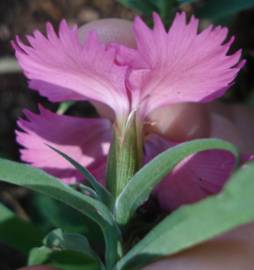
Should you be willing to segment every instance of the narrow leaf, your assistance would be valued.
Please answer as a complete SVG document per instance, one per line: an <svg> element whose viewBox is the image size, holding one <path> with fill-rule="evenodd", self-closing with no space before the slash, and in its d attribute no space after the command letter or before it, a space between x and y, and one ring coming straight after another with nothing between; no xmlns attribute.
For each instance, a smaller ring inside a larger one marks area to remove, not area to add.
<svg viewBox="0 0 254 270"><path fill-rule="evenodd" d="M198 203L182 207L168 216L160 223L123 258L117 264L116 270L125 269L140 269L140 267L163 256L168 256L212 238L236 227L254 220L254 213L253 209L254 201L254 183L253 179L254 173L254 162L242 167L231 179L225 187L223 192L215 196L212 196Z"/></svg>
<svg viewBox="0 0 254 270"><path fill-rule="evenodd" d="M48 261L49 258L52 251L50 248L43 246L38 248L38 247L31 249L30 254L29 252L28 262L28 266L37 265L42 264Z"/></svg>
<svg viewBox="0 0 254 270"><path fill-rule="evenodd" d="M70 206L87 216L99 225L104 235L106 248L106 261L109 268L117 260L118 256L117 251L120 239L120 233L108 208L100 202L75 190L59 181L56 177L51 176L40 170L27 165L20 164L9 160L0 159L0 179L5 182L25 187L48 196L62 202L63 203Z"/></svg>
<svg viewBox="0 0 254 270"><path fill-rule="evenodd" d="M83 184L82 184L76 183L78 184L70 185L73 186L82 193L88 195L93 198L97 200L101 200L100 199L97 194L96 191L95 191L91 188L90 187Z"/></svg>
<svg viewBox="0 0 254 270"><path fill-rule="evenodd" d="M200 139L180 144L163 152L157 156L147 164L132 177L128 183L125 188L119 196L116 201L115 208L115 213L118 223L122 225L126 224L134 213L137 208L145 202L156 185L181 161L190 155L202 151L216 149L225 150L229 151L237 157L237 150L233 145L222 140L216 139Z"/></svg>
<svg viewBox="0 0 254 270"><path fill-rule="evenodd" d="M43 226L49 230L53 228L61 228L66 232L77 233L81 233L85 235L89 238L89 241L99 242L102 243L103 241L103 235L98 225L88 217L83 215L83 214L67 205L53 199L47 196L36 194L33 198L32 202L33 206L33 211L32 216L39 224L43 224Z"/></svg>
<svg viewBox="0 0 254 270"><path fill-rule="evenodd" d="M49 145L48 144L49 147L60 155L74 166L77 170L81 172L84 177L94 189L101 200L103 202L107 205L110 205L112 199L110 194L96 179L89 171L77 162L67 155L59 150Z"/></svg>

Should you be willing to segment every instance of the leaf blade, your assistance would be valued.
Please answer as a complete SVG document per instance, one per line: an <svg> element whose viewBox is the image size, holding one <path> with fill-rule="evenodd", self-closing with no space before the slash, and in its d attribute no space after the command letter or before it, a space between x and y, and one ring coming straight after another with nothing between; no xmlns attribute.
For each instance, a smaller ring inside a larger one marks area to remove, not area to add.
<svg viewBox="0 0 254 270"><path fill-rule="evenodd" d="M144 203L149 196L151 192L158 183L181 161L188 156L195 153L202 151L215 149L226 150L237 156L237 149L233 145L222 140L216 139L202 139L198 140L194 140L186 143L180 144L161 153L148 163L130 179L130 180L123 191L116 200L115 210L116 219L120 225L125 225L134 213L137 208Z"/></svg>
<svg viewBox="0 0 254 270"><path fill-rule="evenodd" d="M195 204L182 207L167 217L160 223L123 258L118 263L115 270L126 269L127 265L129 269L139 269L140 266L164 256L168 256L212 238L238 226L254 220L254 213L253 208L249 206L254 204L254 199L253 195L254 187L253 177L254 173L254 163L242 167L231 179L225 187L223 193L208 198Z"/></svg>
<svg viewBox="0 0 254 270"><path fill-rule="evenodd" d="M56 178L47 174L40 170L27 165L20 164L16 162L11 161L0 158L0 179L5 182L25 187L48 196L68 205L90 218L99 225L103 232L106 246L106 260L110 267L117 260L118 256L117 252L120 239L120 233L108 208L99 201L78 192L61 182Z"/></svg>
<svg viewBox="0 0 254 270"><path fill-rule="evenodd" d="M73 159L61 151L49 145L47 146L60 155L65 159L79 171L80 171L85 178L86 178L89 183L94 189L98 195L102 202L103 202L107 205L111 205L110 204L112 200L111 194L99 183L96 179L88 170Z"/></svg>
<svg viewBox="0 0 254 270"><path fill-rule="evenodd" d="M60 229L56 229L52 231L43 239L44 246L53 250L69 250L81 253L95 261L100 267L103 270L105 269L103 264L100 259L97 255L92 249L86 237L80 234L74 233L65 233Z"/></svg>
<svg viewBox="0 0 254 270"><path fill-rule="evenodd" d="M30 266L42 264L50 267L54 267L54 269L71 270L84 270L82 269L91 270L104 270L104 268L101 268L99 264L95 261L81 252L66 249L62 250L52 250L49 248L43 246L41 247L32 249L29 256L28 265Z"/></svg>

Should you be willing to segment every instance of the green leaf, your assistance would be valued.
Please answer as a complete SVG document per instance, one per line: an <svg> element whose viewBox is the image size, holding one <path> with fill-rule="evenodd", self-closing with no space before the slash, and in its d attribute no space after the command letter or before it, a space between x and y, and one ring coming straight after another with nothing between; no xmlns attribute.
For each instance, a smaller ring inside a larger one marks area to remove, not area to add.
<svg viewBox="0 0 254 270"><path fill-rule="evenodd" d="M101 266L89 257L87 257L83 254L75 251L65 250L63 251L53 252L50 257L49 263L47 265L63 270L102 270L103 268L99 267ZM111 269L113 268L108 268Z"/></svg>
<svg viewBox="0 0 254 270"><path fill-rule="evenodd" d="M106 248L106 257L107 267L110 268L118 258L118 252L120 241L120 233L118 228L115 223L111 213L107 207L99 201L80 193L59 181L57 178L53 177L38 169L33 168L30 166L21 164L8 160L0 159L0 179L5 182L25 187L37 192L39 192L72 207L88 217L99 225L104 235Z"/></svg>
<svg viewBox="0 0 254 270"><path fill-rule="evenodd" d="M64 268L71 267L70 269L80 269L81 266L86 269L88 267L92 269L99 269L103 270L105 269L100 259L96 254L91 248L87 239L83 235L75 233L65 233L60 229L55 229L46 236L43 241L44 246L37 248L33 249L30 253L28 264L30 266L32 265L45 264L53 266L58 266L60 262ZM68 256L67 262L62 256L62 250L64 255L64 256ZM78 264L76 258L76 257L78 257ZM71 256L68 255L70 252Z"/></svg>
<svg viewBox="0 0 254 270"><path fill-rule="evenodd" d="M81 172L84 177L94 189L101 200L103 202L107 205L111 205L110 204L112 200L111 194L103 187L89 171L77 162L67 155L59 150L49 145L48 144L49 147L60 155L65 159L79 171Z"/></svg>
<svg viewBox="0 0 254 270"><path fill-rule="evenodd" d="M90 249L90 246L88 241L83 235L75 233L64 233L62 229L57 228L50 232L43 240L43 245L47 247L52 249L56 249L60 250L67 249L84 252L83 251L83 249ZM88 254L91 255L89 250Z"/></svg>
<svg viewBox="0 0 254 270"><path fill-rule="evenodd" d="M126 224L134 213L137 208L145 202L156 185L181 161L185 158L190 155L201 151L217 149L229 151L237 157L237 149L233 145L222 140L216 139L200 139L180 144L176 146L165 151L157 156L147 164L133 176L117 199L115 205L115 213L117 222L122 225Z"/></svg>
<svg viewBox="0 0 254 270"><path fill-rule="evenodd" d="M218 1L212 0L207 0L203 6L203 7L198 10L197 15L202 18L208 18L214 20L220 19L227 16L232 15L242 10L250 8L254 6L254 1L252 0L222 0Z"/></svg>
<svg viewBox="0 0 254 270"><path fill-rule="evenodd" d="M52 252L52 250L50 248L43 246L38 248L38 247L31 249L28 259L28 266L37 265L42 264L48 261L50 256Z"/></svg>
<svg viewBox="0 0 254 270"><path fill-rule="evenodd" d="M138 269L145 264L161 257L171 255L219 235L240 225L245 224L254 220L254 213L253 209L254 201L254 183L253 179L254 173L254 163L242 166L238 172L234 174L230 181L226 185L223 192L215 196L212 196L195 204L182 207L168 216L160 223L123 258L117 264L116 270L125 269Z"/></svg>
<svg viewBox="0 0 254 270"><path fill-rule="evenodd" d="M104 268L96 261L90 257L87 256L80 252L75 251L71 250L53 250L44 246L42 247L32 249L29 258L28 264L29 266L42 264L53 267L63 270L103 270Z"/></svg>
<svg viewBox="0 0 254 270"><path fill-rule="evenodd" d="M6 207L0 203L0 240L5 243L27 255L30 249L40 244L43 237L43 232L37 227L31 223L23 220L19 218L10 210Z"/></svg>
<svg viewBox="0 0 254 270"><path fill-rule="evenodd" d="M67 232L77 233L81 233L87 236L90 241L99 242L103 242L103 236L100 229L96 223L76 210L68 206L46 196L37 194L33 197L32 204L34 208L31 214L35 219L38 224L43 224L48 230L52 228L60 228Z"/></svg>
<svg viewBox="0 0 254 270"><path fill-rule="evenodd" d="M87 256L88 256L97 260L100 261L96 254L91 248L89 243L86 237L80 234L74 233L65 233L60 229L55 229L46 236L43 241L44 246L45 246L54 250L71 250L83 253Z"/></svg>
<svg viewBox="0 0 254 270"><path fill-rule="evenodd" d="M98 196L96 192L93 189L86 185L80 183L76 183L78 184L70 185L80 191L82 193L90 196L97 200L101 200Z"/></svg>

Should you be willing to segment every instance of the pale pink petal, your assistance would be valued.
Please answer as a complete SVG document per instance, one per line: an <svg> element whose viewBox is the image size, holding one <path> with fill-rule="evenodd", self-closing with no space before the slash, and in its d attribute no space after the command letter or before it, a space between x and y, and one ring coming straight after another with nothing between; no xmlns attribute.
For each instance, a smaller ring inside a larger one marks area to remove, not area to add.
<svg viewBox="0 0 254 270"><path fill-rule="evenodd" d="M17 124L21 130L16 131L18 143L23 147L21 150L21 159L58 177L63 179L66 183L70 183L83 179L82 175L77 171L62 157L47 146L48 145L52 146L68 155L91 171L99 180L104 181L105 165L111 138L111 125L109 121L104 119L88 119L68 116L58 115L51 112L40 106L40 114L35 114L27 110L24 112L27 119L20 119Z"/></svg>
<svg viewBox="0 0 254 270"><path fill-rule="evenodd" d="M87 99L91 101L98 101L103 103L110 107L116 112L118 117L124 116L128 112L129 102L125 87L125 81L126 67L120 66L115 63L115 58L116 50L112 47L108 48L105 44L99 42L95 32L89 33L84 43L81 43L78 36L78 30L76 26L71 27L63 20L60 24L58 35L56 34L51 24L47 23L47 36L42 35L39 31L35 31L33 36L26 36L30 45L26 45L17 37L16 41L12 43L16 51L16 56L27 77L31 80L30 86L52 101L77 100Z"/></svg>
<svg viewBox="0 0 254 270"><path fill-rule="evenodd" d="M138 17L135 19L133 28L135 33L137 45L137 49L131 49L122 46L118 47L118 63L125 65L131 65L133 69L130 73L128 85L131 91L134 95L133 99L136 107L137 105L145 116L155 109L164 105L181 102L199 102L212 100L223 94L231 84L244 62L240 61L241 51L238 51L231 55L228 55L228 51L234 39L226 40L228 32L226 28L218 27L210 27L198 34L198 20L193 16L187 24L186 19L186 15L182 13L177 14L169 31L165 30L160 18L157 14L153 14L154 22L154 26L152 30ZM139 98L139 102L135 101Z"/></svg>
<svg viewBox="0 0 254 270"><path fill-rule="evenodd" d="M233 171L236 164L236 159L230 152L221 150L211 150L205 151L190 156L178 164L174 169L157 187L154 193L158 200L162 208L168 211L171 211L184 204L193 203L215 193L219 192ZM177 144L165 140L157 136L151 136L148 140L145 147L145 154L147 162L159 153Z"/></svg>

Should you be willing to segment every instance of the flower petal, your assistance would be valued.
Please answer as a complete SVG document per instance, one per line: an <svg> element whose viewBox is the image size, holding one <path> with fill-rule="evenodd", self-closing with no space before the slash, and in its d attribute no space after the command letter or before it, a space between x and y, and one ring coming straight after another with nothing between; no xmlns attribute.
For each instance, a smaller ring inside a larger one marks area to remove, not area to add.
<svg viewBox="0 0 254 270"><path fill-rule="evenodd" d="M240 61L241 51L238 51L231 55L227 55L230 47L233 41L233 38L226 42L228 29L220 27L210 27L198 34L198 20L192 16L190 21L186 24L186 15L182 13L177 14L171 27L168 32L165 30L160 18L157 14L153 14L154 22L154 29L148 28L138 16L134 23L134 29L137 45L137 49L131 49L121 46L118 49L118 63L131 65L133 69L130 73L129 80L129 86L134 95L135 100L138 92L140 93L139 100L139 107L145 116L155 109L164 105L169 104L183 102L196 102L212 100L222 95L231 84L244 62Z"/></svg>
<svg viewBox="0 0 254 270"><path fill-rule="evenodd" d="M53 175L62 178L66 183L70 183L83 179L82 175L78 172L62 157L47 146L47 144L56 148L65 153L91 171L99 180L104 181L106 157L109 149L109 145L111 138L111 125L109 121L104 119L83 119L76 117L58 115L51 112L40 106L40 114L38 115L26 110L25 113L27 120L21 119L18 121L18 125L22 131L16 131L18 143L24 147L21 151L21 158L22 160L42 169Z"/></svg>
<svg viewBox="0 0 254 270"><path fill-rule="evenodd" d="M189 156L177 165L173 170L157 187L155 191L155 194L162 208L168 211L171 211L184 204L193 203L206 197L209 195L219 192L231 174L236 164L236 159L230 152L222 150L208 150L210 151L205 151ZM159 153L177 144L165 140L157 136L150 136L145 147L145 153L147 162Z"/></svg>
<svg viewBox="0 0 254 270"><path fill-rule="evenodd" d="M93 100L101 102L109 106L119 115L125 114L128 109L128 99L125 87L125 81L126 67L118 66L115 62L115 56L116 50L112 47L108 48L106 45L99 42L95 32L91 32L82 44L79 39L77 26L69 27L64 19L60 24L58 36L55 32L51 24L47 23L47 38L38 31L34 32L33 36L28 36L27 38L30 45L26 45L17 37L16 41L12 43L16 51L16 56L27 77L31 80L30 86L52 101L59 101L83 99Z"/></svg>

